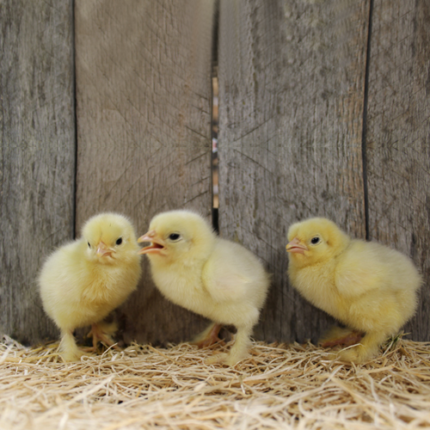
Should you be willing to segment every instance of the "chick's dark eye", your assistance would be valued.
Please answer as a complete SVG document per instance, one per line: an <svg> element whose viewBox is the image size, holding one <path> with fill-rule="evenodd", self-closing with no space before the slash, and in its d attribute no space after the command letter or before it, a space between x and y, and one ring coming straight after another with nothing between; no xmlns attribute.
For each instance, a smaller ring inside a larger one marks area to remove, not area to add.
<svg viewBox="0 0 430 430"><path fill-rule="evenodd" d="M88 243L88 247L91 248L91 246L89 242Z"/></svg>
<svg viewBox="0 0 430 430"><path fill-rule="evenodd" d="M116 242L116 245L121 245L122 243L122 238L118 238Z"/></svg>
<svg viewBox="0 0 430 430"><path fill-rule="evenodd" d="M173 233L169 235L169 239L171 240L175 240L174 241L179 239L180 237L180 235L176 233Z"/></svg>
<svg viewBox="0 0 430 430"><path fill-rule="evenodd" d="M311 239L311 244L315 244L314 245L319 243L320 239L319 237L315 237Z"/></svg>

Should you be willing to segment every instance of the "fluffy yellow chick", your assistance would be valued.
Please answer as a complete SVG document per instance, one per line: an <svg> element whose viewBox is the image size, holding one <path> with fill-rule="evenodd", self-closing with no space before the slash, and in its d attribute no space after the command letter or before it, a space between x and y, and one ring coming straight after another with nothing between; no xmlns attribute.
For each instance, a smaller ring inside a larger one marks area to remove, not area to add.
<svg viewBox="0 0 430 430"><path fill-rule="evenodd" d="M148 255L154 282L165 297L174 303L206 317L215 322L201 335L199 340L207 336L215 336L220 324L233 325L237 328L235 342L229 354L220 354L209 359L207 363L224 362L229 365L233 365L244 358L247 354L253 327L258 321L260 310L264 303L270 282L269 277L259 260L249 251L240 245L217 237L207 222L198 214L184 210L176 210L159 214L152 219L148 233L139 238L138 242L151 242L151 245L142 249L140 253Z"/></svg>
<svg viewBox="0 0 430 430"><path fill-rule="evenodd" d="M109 345L113 344L106 334L107 325L101 322L112 310L124 302L131 292L135 290L141 273L139 249L132 224L122 215L111 213L103 213L90 218L83 227L81 239L62 246L49 256L42 269L39 279L40 292L44 309L61 330L60 354L67 361L76 361L83 353L76 345L73 332L76 328L92 325L93 344L95 349L98 338Z"/></svg>
<svg viewBox="0 0 430 430"><path fill-rule="evenodd" d="M345 361L360 363L377 355L380 345L391 335L395 334L414 314L417 303L417 292L422 282L420 275L409 258L399 252L377 243L351 239L330 220L323 218L313 218L291 225L288 234L289 244L285 247L289 253L289 276L293 286L310 302L353 329L364 334L360 344L340 352L340 358Z"/></svg>

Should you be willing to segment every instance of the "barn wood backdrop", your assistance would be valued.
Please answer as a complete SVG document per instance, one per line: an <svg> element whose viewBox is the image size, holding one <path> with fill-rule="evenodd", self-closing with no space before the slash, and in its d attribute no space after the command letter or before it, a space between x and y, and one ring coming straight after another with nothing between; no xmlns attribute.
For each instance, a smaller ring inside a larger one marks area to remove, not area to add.
<svg viewBox="0 0 430 430"><path fill-rule="evenodd" d="M153 214L173 208L193 208L210 219L212 211L211 154L212 72L217 69L219 84L219 227L221 236L238 241L256 253L273 275L272 288L254 336L259 339L293 341L317 338L333 321L310 305L295 292L287 281L286 232L292 222L314 215L329 216L354 236L383 242L411 256L425 277L416 317L405 327L414 340L430 340L430 189L430 5L424 0L185 0L74 0L0 0L1 42L0 85L1 123L1 246L0 329L22 342L33 343L58 337L58 331L43 312L36 285L37 274L45 257L57 246L76 236L86 218L100 211L119 211L131 217L139 233L144 233ZM117 312L122 340L158 343L185 341L207 324L203 319L162 299L151 281L146 260L138 291Z"/></svg>

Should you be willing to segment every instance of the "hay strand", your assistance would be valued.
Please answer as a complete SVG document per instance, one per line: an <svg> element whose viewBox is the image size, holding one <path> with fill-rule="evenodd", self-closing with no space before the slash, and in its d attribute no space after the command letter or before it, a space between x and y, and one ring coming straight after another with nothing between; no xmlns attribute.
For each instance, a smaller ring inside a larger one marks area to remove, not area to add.
<svg viewBox="0 0 430 430"><path fill-rule="evenodd" d="M231 369L218 365L208 366L203 362L206 358L227 347L219 345L201 351L188 344L181 344L165 349L135 344L122 351L111 349L98 356L83 356L80 362L63 363L57 351L58 344L43 345L37 348L27 348L5 336L0 344L0 429L7 429L141 429L145 428L198 429L244 428L251 429L355 429L392 428L401 429L430 428L430 343L414 342L400 338L392 342L381 356L366 364L358 366L328 360L329 351L310 345L294 345L254 343L251 356Z"/></svg>

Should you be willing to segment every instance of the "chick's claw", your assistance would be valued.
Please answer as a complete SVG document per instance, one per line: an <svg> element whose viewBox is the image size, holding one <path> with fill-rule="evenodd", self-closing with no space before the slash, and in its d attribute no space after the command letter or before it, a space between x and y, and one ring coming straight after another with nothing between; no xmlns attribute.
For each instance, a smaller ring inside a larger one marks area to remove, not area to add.
<svg viewBox="0 0 430 430"><path fill-rule="evenodd" d="M228 355L227 353L223 353L221 354L217 354L207 358L206 360L205 358L205 364L209 365L216 364L227 364Z"/></svg>

